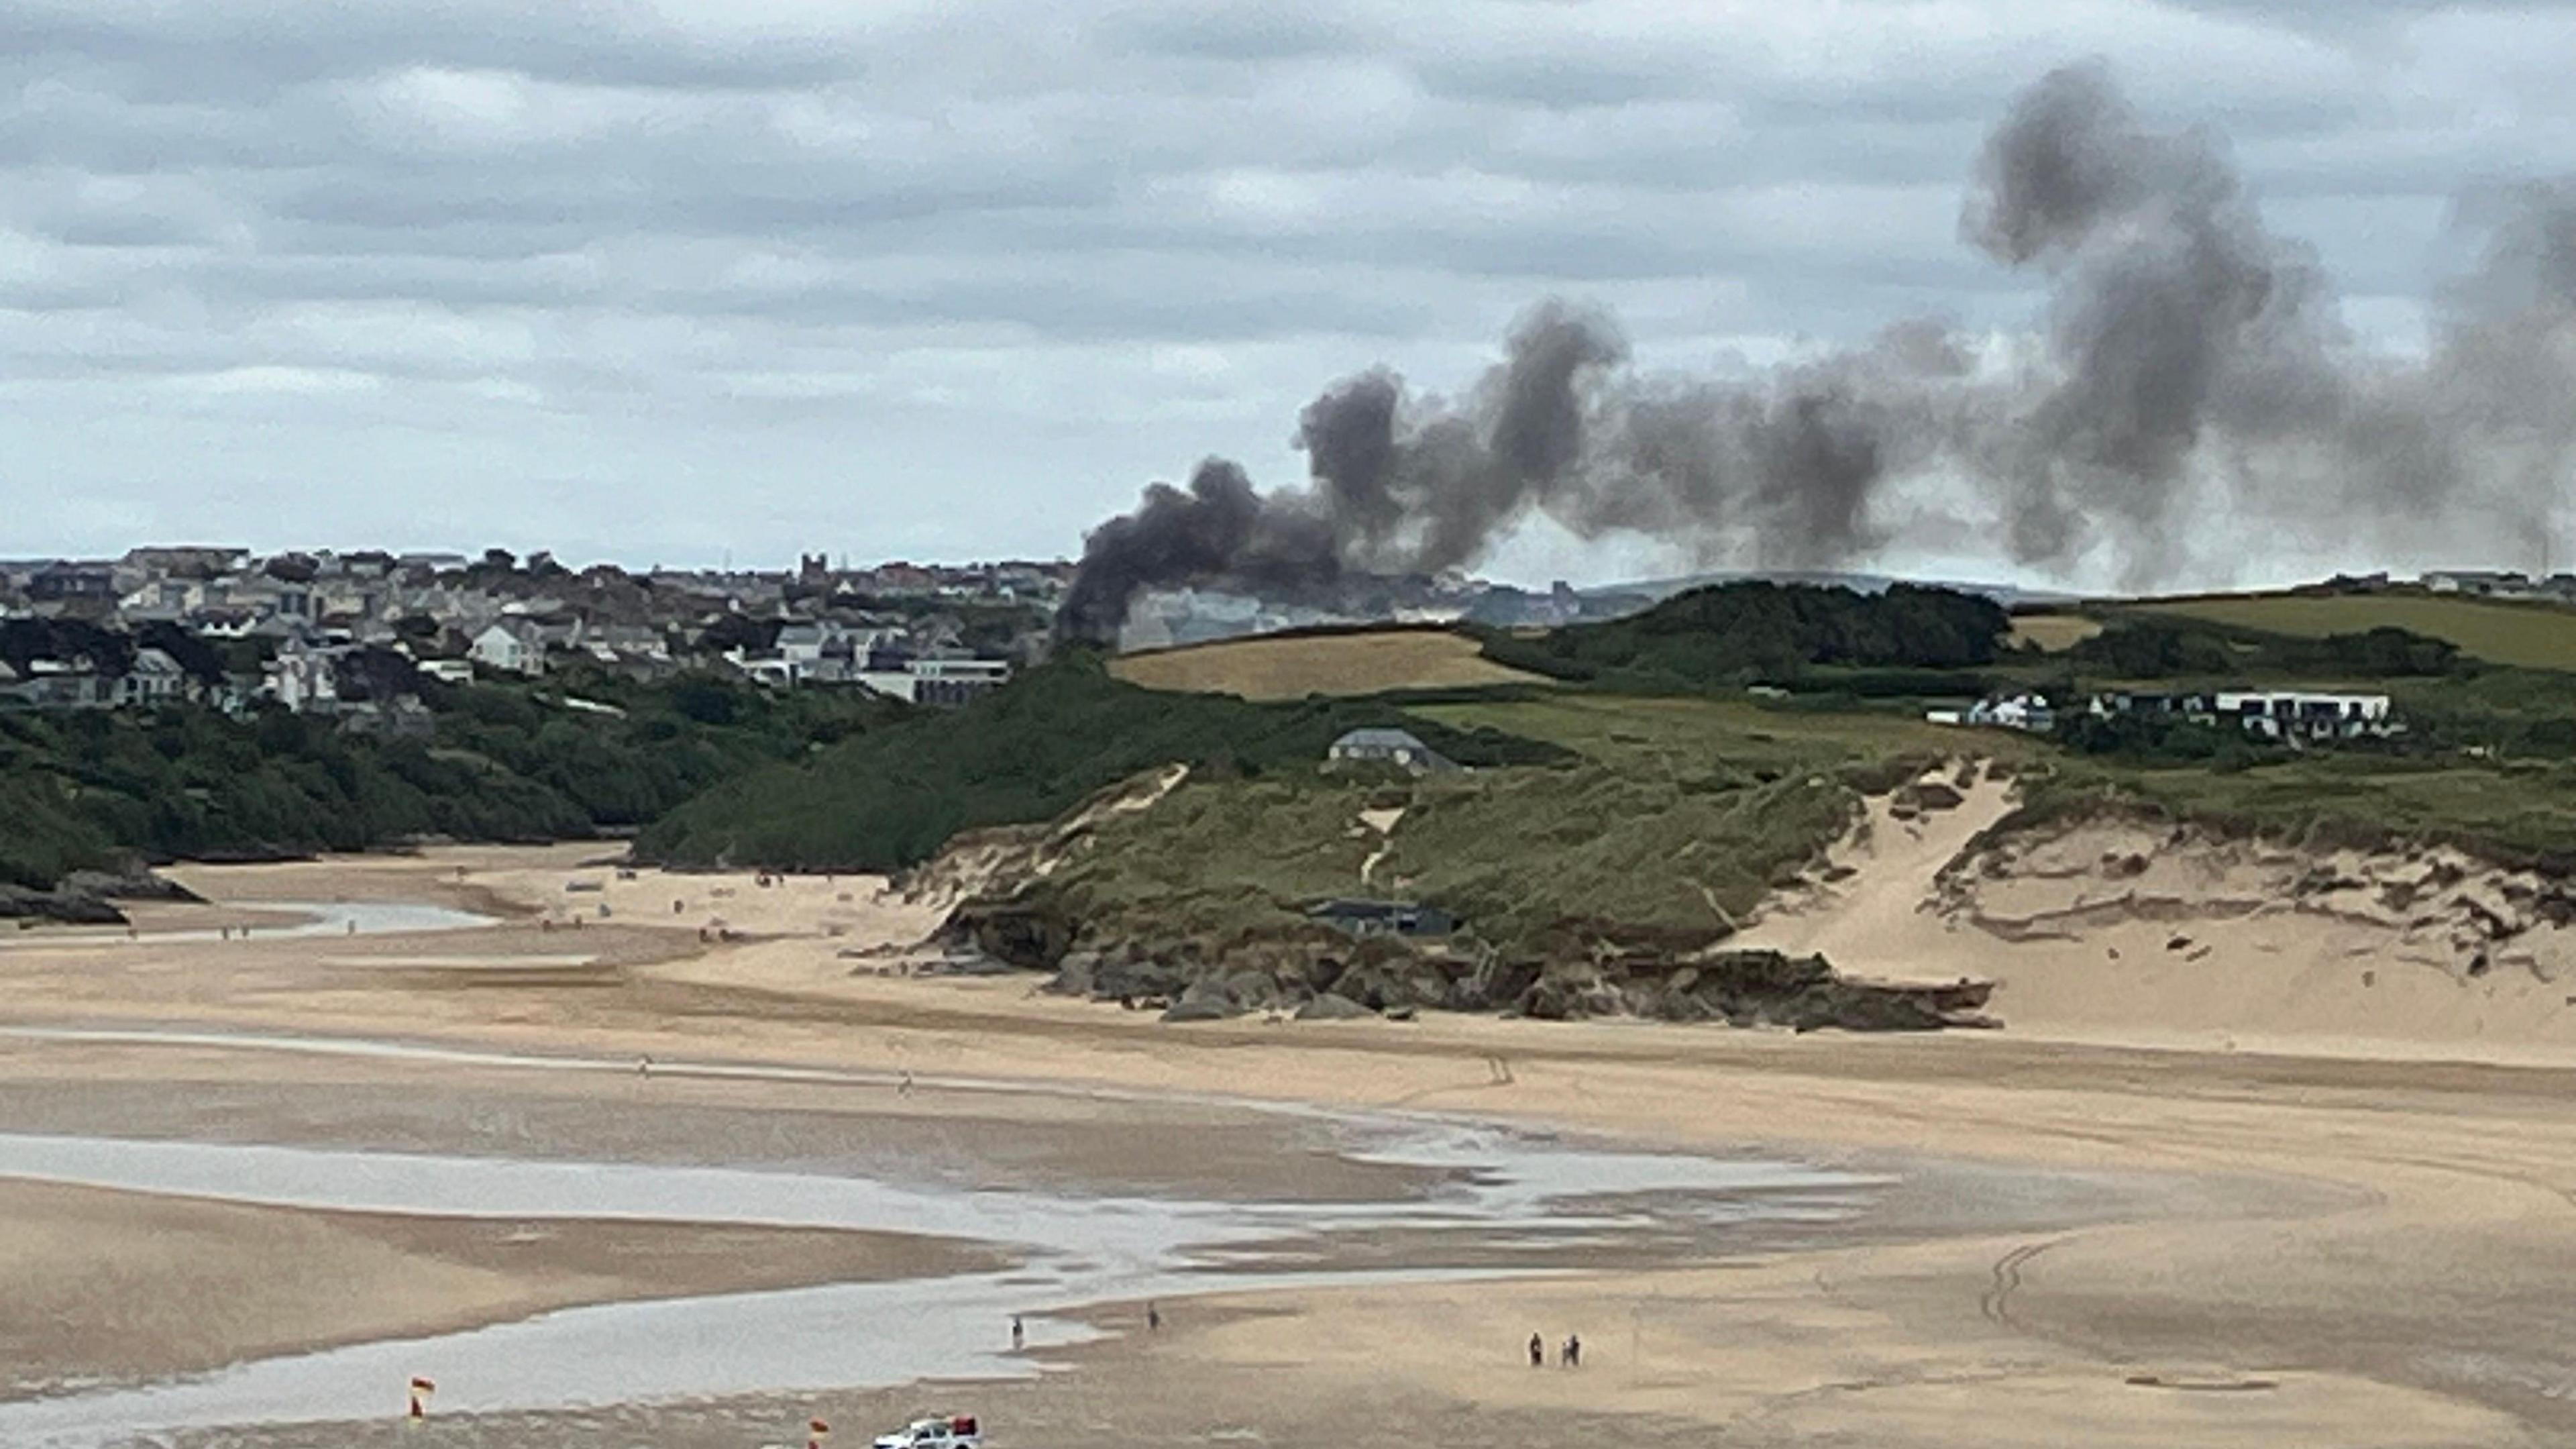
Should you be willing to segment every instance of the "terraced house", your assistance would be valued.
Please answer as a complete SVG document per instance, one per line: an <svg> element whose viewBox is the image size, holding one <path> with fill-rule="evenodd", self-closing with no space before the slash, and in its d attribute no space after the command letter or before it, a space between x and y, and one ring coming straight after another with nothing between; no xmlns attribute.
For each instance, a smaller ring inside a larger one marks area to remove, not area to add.
<svg viewBox="0 0 2576 1449"><path fill-rule="evenodd" d="M2391 698L2386 694L2279 690L2239 690L2179 694L2113 693L2094 696L2090 708L2097 715L2144 713L2176 716L2191 722L2211 725L2232 721L2262 738L2293 743L2317 742L2392 735L2403 731L2403 724L2393 717Z"/></svg>

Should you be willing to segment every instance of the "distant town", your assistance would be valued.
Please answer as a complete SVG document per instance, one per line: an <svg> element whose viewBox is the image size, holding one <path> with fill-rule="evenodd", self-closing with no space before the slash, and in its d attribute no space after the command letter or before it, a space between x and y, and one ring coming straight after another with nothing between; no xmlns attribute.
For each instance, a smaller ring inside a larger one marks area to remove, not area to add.
<svg viewBox="0 0 2576 1449"><path fill-rule="evenodd" d="M337 718L352 731L427 732L421 682L459 684L481 676L532 677L575 666L643 680L700 669L775 688L848 686L934 707L963 703L1042 655L1075 565L1063 560L835 567L820 554L781 570L570 568L548 554L290 550L266 555L227 546L142 546L113 559L0 560L0 708L79 709L194 702L238 713L259 702ZM1158 647L1349 619L1449 620L1472 615L1506 623L1556 623L1645 603L1557 589L1537 594L1457 578L1365 580L1315 603L1277 604L1212 590L1178 590L1140 599L1123 647Z"/></svg>
<svg viewBox="0 0 2576 1449"><path fill-rule="evenodd" d="M413 728L421 680L461 684L479 675L534 676L574 664L647 680L697 668L774 686L851 685L923 704L954 704L1000 682L1040 647L1072 565L1021 561L934 567L901 562L844 570L809 555L793 571L628 570L606 563L572 570L547 555L294 551L261 556L241 547L139 547L116 559L0 562L0 705L72 709L190 700L236 711L262 700L302 713L339 714L348 728Z"/></svg>
<svg viewBox="0 0 2576 1449"><path fill-rule="evenodd" d="M465 683L479 676L536 677L571 665L646 680L698 669L773 688L854 687L925 706L959 705L1042 657L1076 565L1066 559L836 567L823 555L803 555L794 569L628 569L602 562L573 570L546 554L292 550L264 555L237 546L142 546L113 559L0 560L0 708L77 709L195 702L237 713L263 702L300 713L333 715L353 731L427 732L420 682ZM1625 614L1715 575L1601 589L1526 590L1453 574L1350 579L1296 601L1254 598L1220 589L1172 589L1140 598L1118 643L1126 650L1165 647L1346 621L1477 622L1502 627L1552 626ZM2452 569L2426 573L2410 585L2430 592L2576 603L2576 575ZM2383 574L2337 577L2322 587L2357 592L2408 586ZM1871 589L1888 581L1867 575L1795 575Z"/></svg>

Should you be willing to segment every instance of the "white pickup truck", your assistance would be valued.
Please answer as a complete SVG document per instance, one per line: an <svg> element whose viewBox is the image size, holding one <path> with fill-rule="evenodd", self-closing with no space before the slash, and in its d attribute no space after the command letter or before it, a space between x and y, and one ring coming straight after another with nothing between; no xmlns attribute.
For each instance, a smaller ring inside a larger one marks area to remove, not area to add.
<svg viewBox="0 0 2576 1449"><path fill-rule="evenodd" d="M878 1437L874 1441L874 1449L982 1449L982 1438L976 1418L971 1415L931 1416L916 1420L898 1432Z"/></svg>

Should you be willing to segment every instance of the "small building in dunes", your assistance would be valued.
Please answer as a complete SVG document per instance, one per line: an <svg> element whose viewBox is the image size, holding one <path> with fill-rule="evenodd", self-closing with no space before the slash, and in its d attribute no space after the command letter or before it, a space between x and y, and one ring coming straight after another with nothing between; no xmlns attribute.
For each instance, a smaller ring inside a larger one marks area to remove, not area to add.
<svg viewBox="0 0 2576 1449"><path fill-rule="evenodd" d="M1416 937L1446 936L1455 932L1464 923L1440 907L1413 903L1344 898L1338 898L1318 903L1307 910L1308 918L1358 936L1386 934Z"/></svg>
<svg viewBox="0 0 2576 1449"><path fill-rule="evenodd" d="M1327 752L1328 765L1385 765L1419 774L1452 771L1462 768L1434 750L1409 731L1395 728L1360 728L1345 733L1333 742Z"/></svg>

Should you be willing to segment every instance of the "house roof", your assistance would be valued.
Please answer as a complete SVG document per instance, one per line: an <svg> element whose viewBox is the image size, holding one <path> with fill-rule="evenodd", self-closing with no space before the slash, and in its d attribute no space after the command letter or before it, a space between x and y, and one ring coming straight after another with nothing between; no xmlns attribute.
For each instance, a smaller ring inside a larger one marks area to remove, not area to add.
<svg viewBox="0 0 2576 1449"><path fill-rule="evenodd" d="M1428 746L1410 731L1393 728L1372 727L1350 730L1334 742L1338 748L1410 749L1428 751Z"/></svg>

